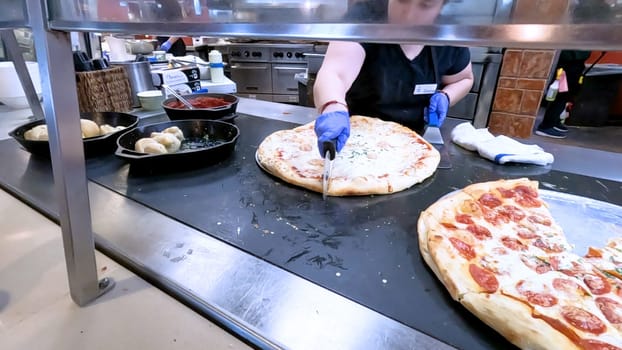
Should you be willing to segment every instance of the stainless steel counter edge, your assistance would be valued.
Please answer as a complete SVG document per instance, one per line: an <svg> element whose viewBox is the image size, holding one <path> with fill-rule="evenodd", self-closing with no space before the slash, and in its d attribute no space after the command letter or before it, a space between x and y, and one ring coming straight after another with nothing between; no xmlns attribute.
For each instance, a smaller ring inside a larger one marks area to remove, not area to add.
<svg viewBox="0 0 622 350"><path fill-rule="evenodd" d="M368 23L195 23L169 22L165 27L158 22L107 22L82 19L77 20L51 19L49 25L51 29L65 31L85 31L133 34L149 33L167 35L175 34L191 36L199 36L203 35L215 37L240 38L268 39L287 40L314 40L318 41L341 40L367 42L400 43L409 43L416 42L434 45L474 46L517 48L526 49L551 49L616 50L621 49L622 23L557 24L486 24L480 25L458 24L442 24L410 27L390 24Z"/></svg>
<svg viewBox="0 0 622 350"><path fill-rule="evenodd" d="M246 337L251 337L256 345L268 348L315 349L452 349L448 345L382 315L365 307L183 224L91 182L89 186L94 230L98 246L115 257L162 286L172 294ZM418 307L413 299L413 308Z"/></svg>

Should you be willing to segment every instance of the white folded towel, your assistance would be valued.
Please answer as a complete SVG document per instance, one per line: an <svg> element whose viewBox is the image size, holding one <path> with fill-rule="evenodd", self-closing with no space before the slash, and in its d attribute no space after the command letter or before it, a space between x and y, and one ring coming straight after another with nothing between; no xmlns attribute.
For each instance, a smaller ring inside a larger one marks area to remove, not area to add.
<svg viewBox="0 0 622 350"><path fill-rule="evenodd" d="M452 141L465 149L473 151L477 150L480 156L499 164L504 164L509 162L542 165L553 163L554 157L551 153L545 152L539 145L527 145L505 136L501 135L496 137L489 132L486 128L479 129L475 129L469 122L458 124L452 131L451 134Z"/></svg>
<svg viewBox="0 0 622 350"><path fill-rule="evenodd" d="M541 165L546 165L554 162L554 157L551 153L545 152L539 145L529 145L523 144L506 136L500 135L491 140L485 141L478 144L477 149L478 153L483 157L499 164L504 164L509 162L522 163Z"/></svg>
<svg viewBox="0 0 622 350"><path fill-rule="evenodd" d="M477 145L478 143L492 139L494 139L494 135L493 135L485 128L479 129L475 129L472 124L468 122L465 122L458 125L452 130L451 134L451 138L453 142L464 148L468 150L473 151L477 150Z"/></svg>

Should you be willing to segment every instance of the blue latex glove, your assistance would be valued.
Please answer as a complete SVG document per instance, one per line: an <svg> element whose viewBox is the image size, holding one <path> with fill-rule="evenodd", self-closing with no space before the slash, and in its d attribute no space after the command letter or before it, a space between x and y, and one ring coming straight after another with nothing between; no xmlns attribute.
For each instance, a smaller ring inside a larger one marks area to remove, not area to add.
<svg viewBox="0 0 622 350"><path fill-rule="evenodd" d="M444 94L440 92L436 92L431 96L427 115L424 115L425 122L432 126L436 126L440 127L442 125L446 118L449 107L449 101L448 97ZM433 125L436 120L438 125Z"/></svg>
<svg viewBox="0 0 622 350"><path fill-rule="evenodd" d="M350 133L350 114L346 111L337 111L321 114L316 120L314 129L318 139L318 148L320 152L320 156L323 158L325 154L325 150L323 148L323 142L327 141L336 140L336 151L340 152L345 145Z"/></svg>
<svg viewBox="0 0 622 350"><path fill-rule="evenodd" d="M164 51L168 52L169 48L170 49L172 45L169 41L164 41L166 42L162 43L160 47L162 51Z"/></svg>

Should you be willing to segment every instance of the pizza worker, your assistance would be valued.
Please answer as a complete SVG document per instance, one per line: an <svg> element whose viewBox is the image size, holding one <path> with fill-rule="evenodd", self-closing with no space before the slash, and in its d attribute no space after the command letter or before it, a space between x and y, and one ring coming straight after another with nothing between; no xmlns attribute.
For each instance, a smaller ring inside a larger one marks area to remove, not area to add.
<svg viewBox="0 0 622 350"><path fill-rule="evenodd" d="M154 10L155 20L165 23L183 19L183 12L178 0L156 0ZM186 46L181 37L175 36L157 36L156 39L158 42L159 49L172 54L175 56L186 56Z"/></svg>
<svg viewBox="0 0 622 350"><path fill-rule="evenodd" d="M469 48L443 47L433 47L416 44L401 45L348 42L330 42L322 65L318 73L314 87L314 102L320 114L314 123L320 152L323 158L322 141L335 140L338 153L346 144L350 131L349 115L361 115L378 117L384 120L397 122L419 133L424 131L427 118L423 110L437 114L440 124L445 120L449 107L463 98L472 87L473 78ZM348 21L368 21L381 22L386 20L390 23L408 25L428 25L434 23L446 0L371 0L354 3L344 18Z"/></svg>

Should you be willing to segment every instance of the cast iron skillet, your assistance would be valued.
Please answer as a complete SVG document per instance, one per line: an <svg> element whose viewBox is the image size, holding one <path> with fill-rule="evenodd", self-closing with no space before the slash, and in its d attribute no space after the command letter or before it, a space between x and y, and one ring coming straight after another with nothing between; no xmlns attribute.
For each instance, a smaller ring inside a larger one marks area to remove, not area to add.
<svg viewBox="0 0 622 350"><path fill-rule="evenodd" d="M85 153L85 157L91 157L100 155L113 153L116 147L116 139L123 133L134 128L138 124L139 118L133 115L119 112L90 112L80 114L81 118L92 120L99 125L108 124L112 126L124 126L127 128L115 132L100 136L83 139ZM18 142L31 154L48 157L50 156L49 141L41 141L25 140L24 133L34 127L40 125L45 124L45 120L39 120L30 122L18 127L8 134Z"/></svg>
<svg viewBox="0 0 622 350"><path fill-rule="evenodd" d="M131 165L132 171L145 172L173 172L177 170L196 168L216 163L227 158L233 151L239 135L239 129L234 125L223 121L207 120L198 120L194 119L165 122L142 126L121 135L117 141L118 147L115 155L128 161ZM182 131L185 138L179 151L167 154L149 154L135 152L135 143L141 138L150 136L152 132L160 132L167 128L177 125Z"/></svg>
<svg viewBox="0 0 622 350"><path fill-rule="evenodd" d="M192 110L179 108L172 108L167 105L169 103L178 100L174 97L168 98L162 102L162 106L170 120L204 119L213 120L232 114L236 112L237 106L239 100L237 96L229 94L209 93L196 93L182 96L192 103L192 100L199 97L208 97L221 98L230 104L221 107L205 108L196 108Z"/></svg>

